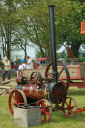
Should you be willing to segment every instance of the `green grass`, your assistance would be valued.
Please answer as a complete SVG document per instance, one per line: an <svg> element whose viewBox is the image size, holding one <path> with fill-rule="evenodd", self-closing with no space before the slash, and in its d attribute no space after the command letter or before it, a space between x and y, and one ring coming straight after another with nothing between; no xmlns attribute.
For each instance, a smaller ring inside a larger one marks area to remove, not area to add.
<svg viewBox="0 0 85 128"><path fill-rule="evenodd" d="M28 127L31 128L85 128L85 122L81 121L77 119L73 119L72 117L67 118L65 117L64 116L61 112L57 111L52 113L52 118L50 122L48 123L44 123L39 126L33 127ZM9 111L8 104L8 97L10 96L0 96L0 128L22 128L18 126L14 126L14 120ZM74 87L70 87L68 91L68 95L66 96L70 96L72 97L77 101L79 108L82 107L84 107L85 105L85 89L78 90L75 86L75 89ZM83 113L78 113L78 116L83 119L85 120L85 112L81 112Z"/></svg>

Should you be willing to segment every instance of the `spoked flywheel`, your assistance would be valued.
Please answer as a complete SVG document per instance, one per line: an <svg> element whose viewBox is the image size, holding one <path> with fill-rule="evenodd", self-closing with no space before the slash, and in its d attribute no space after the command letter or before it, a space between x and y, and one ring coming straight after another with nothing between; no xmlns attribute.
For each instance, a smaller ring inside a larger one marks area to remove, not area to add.
<svg viewBox="0 0 85 128"><path fill-rule="evenodd" d="M57 74L58 80L58 81L63 83L67 90L69 87L70 81L70 77L69 72L66 66L66 65L59 61L58 62L60 66L57 66L57 70L58 76ZM52 80L53 79L52 68L52 62L50 63L49 64L46 69L45 73L45 77ZM63 74L64 74L64 75L63 76Z"/></svg>

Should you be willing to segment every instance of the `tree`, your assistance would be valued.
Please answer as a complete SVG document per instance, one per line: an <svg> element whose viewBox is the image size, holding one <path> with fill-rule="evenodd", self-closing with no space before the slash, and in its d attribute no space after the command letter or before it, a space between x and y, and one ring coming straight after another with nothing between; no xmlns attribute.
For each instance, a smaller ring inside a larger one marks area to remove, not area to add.
<svg viewBox="0 0 85 128"><path fill-rule="evenodd" d="M0 35L2 39L1 40L1 45L3 50L2 54L3 52L3 56L7 55L9 60L11 56L11 51L13 51L16 44L16 43L14 44L15 35L16 31L15 31L18 24L20 22L16 15L17 15L17 10L16 12L17 8L17 4L19 3L15 4L17 3L12 0L4 0L0 2L0 11L1 9L0 18L1 16L0 21L0 27L1 31Z"/></svg>
<svg viewBox="0 0 85 128"><path fill-rule="evenodd" d="M83 44L85 44L85 43L84 39L80 33L80 25L81 21L84 21L84 16L85 18L84 12L81 11L84 9L84 6L81 5L81 3L72 1L69 1L67 2L70 9L69 10L67 15L60 18L56 25L57 34L57 38L56 39L59 43L63 45L64 42L66 42L66 45L71 47L73 54L77 57L78 57L79 51L80 46Z"/></svg>
<svg viewBox="0 0 85 128"><path fill-rule="evenodd" d="M82 22L85 16L84 11L84 7L85 5L81 2L82 0L80 2L68 0L42 0L44 1L40 0L15 0L16 1L10 0L4 0L4 4L0 4L1 10L2 10L0 15L1 15L2 18L0 20L1 27L1 31L3 51L4 54L7 53L10 59L10 51L11 51L17 48L19 49L23 49L25 53L25 58L26 56L26 45L29 45L28 41L31 40L29 41L33 42L33 47L36 45L38 47L38 51L42 54L40 56L44 57L49 56L47 57L51 57L51 48L50 35L49 16L49 10L48 5L53 4L55 5L54 11L55 13L55 22L56 38L56 42L57 48L58 50L65 41L67 46L71 46L72 50L76 57L78 55L78 51L81 44L84 44L84 39L80 33L80 23L82 19ZM75 48L76 46L76 50Z"/></svg>
<svg viewBox="0 0 85 128"><path fill-rule="evenodd" d="M7 1L4 0L4 1L0 3L1 14L0 15L1 15L0 18L1 16L0 23L1 32L2 42L3 56L7 55L10 60L10 55L12 40L12 31L13 33L15 23L16 23L14 19L14 14L16 9L15 8L13 4L13 1L11 0L5 0Z"/></svg>
<svg viewBox="0 0 85 128"><path fill-rule="evenodd" d="M22 27L23 31L27 32L26 33L27 36L28 34L28 39L29 37L30 41L34 43L34 45L37 45L43 57L44 56L50 56L51 54L50 55L51 51L51 48L49 47L50 45L50 37L49 26L48 13L49 15L48 10L47 6L48 8L48 6L42 3L44 2L41 1L37 2L36 2L24 9L26 10L23 10L22 7L19 13L19 15L22 17L20 18L23 24L21 27ZM43 11L43 9L41 10L41 6L45 6L46 8L45 7ZM41 16L41 12L42 12L42 18ZM43 17L47 17L46 19ZM43 13L47 13L45 14L43 14ZM47 5L47 2L46 3Z"/></svg>
<svg viewBox="0 0 85 128"><path fill-rule="evenodd" d="M23 27L23 29L26 33L31 42L32 42L39 47L39 49L43 57L46 56L51 57L51 50L50 45L51 47L50 36L49 18L49 12L48 5L53 4L55 4L55 14L56 32L56 42L57 48L58 50L61 46L62 43L62 46L65 41L67 46L71 46L73 52L75 56L78 56L78 51L80 47L80 45L84 43L84 40L80 34L80 23L82 19L84 19L83 13L81 13L84 7L80 5L82 4L81 3L68 0L52 0L54 1L48 0L50 1L46 0L41 1L33 2L32 4L24 6L24 9L21 8L19 11L20 18L23 23L22 29ZM75 49L76 46L77 52Z"/></svg>

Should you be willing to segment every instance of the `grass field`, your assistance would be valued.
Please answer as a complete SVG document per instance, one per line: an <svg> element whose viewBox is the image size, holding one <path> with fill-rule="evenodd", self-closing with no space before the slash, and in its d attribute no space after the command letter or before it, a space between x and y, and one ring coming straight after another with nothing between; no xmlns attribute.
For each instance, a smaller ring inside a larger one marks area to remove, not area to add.
<svg viewBox="0 0 85 128"><path fill-rule="evenodd" d="M32 128L85 128L85 116L85 112L79 113L78 114L79 117L83 119L79 120L77 119L73 119L72 117L67 118L65 117L64 116L61 112L57 111L58 112L53 112L52 114L52 118L50 122L48 123L44 123L39 126L33 127ZM10 96L0 96L0 128L22 128L18 126L14 126L14 120L9 111L8 104L8 97ZM70 87L68 91L68 96L70 96L74 98L75 98L76 102L77 101L79 108L82 107L84 107L85 105L85 89L78 90L78 88L74 87ZM84 121L80 121L83 120L84 120ZM32 127L28 127L30 128Z"/></svg>

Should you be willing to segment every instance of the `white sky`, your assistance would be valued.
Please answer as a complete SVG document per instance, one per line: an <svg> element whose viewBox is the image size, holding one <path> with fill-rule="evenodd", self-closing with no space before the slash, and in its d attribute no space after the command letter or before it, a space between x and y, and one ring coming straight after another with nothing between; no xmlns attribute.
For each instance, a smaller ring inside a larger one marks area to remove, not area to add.
<svg viewBox="0 0 85 128"><path fill-rule="evenodd" d="M35 56L35 48L33 47L27 48L28 50L27 51L27 55L30 56L31 59L36 59ZM20 51L19 53L17 50L15 57L16 55L20 57L18 58L24 59L24 51ZM62 52L64 48L63 45L58 52ZM15 58L16 60L16 57Z"/></svg>
<svg viewBox="0 0 85 128"><path fill-rule="evenodd" d="M27 51L27 55L31 57L33 59L35 59L35 48L33 47L29 48Z"/></svg>
<svg viewBox="0 0 85 128"><path fill-rule="evenodd" d="M31 57L29 58L36 59L35 56L36 52L35 51L36 48L34 47L30 47L28 48L27 46L28 51L27 49L27 55ZM17 51L16 55L19 55L19 59L21 56L21 59L24 59L24 51L20 51L20 52ZM62 46L58 51L58 52L62 52L65 48L65 46ZM81 49L83 50L82 46Z"/></svg>
<svg viewBox="0 0 85 128"><path fill-rule="evenodd" d="M25 55L23 50L15 52L12 53L12 55L14 57L10 57L13 59L11 60L16 60L16 55L17 57L17 58L24 59L24 57ZM33 47L29 47L31 48L27 48L27 55L31 57L29 58L35 59L35 48Z"/></svg>
<svg viewBox="0 0 85 128"><path fill-rule="evenodd" d="M27 56L28 54L31 58L35 59L35 48L30 48L27 52ZM62 46L58 51L58 52L62 52L65 48L65 46Z"/></svg>

